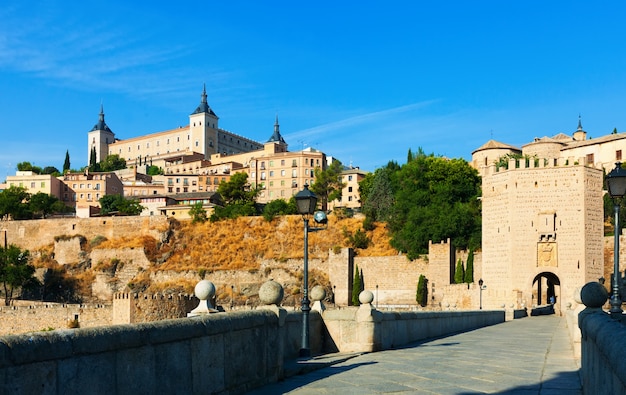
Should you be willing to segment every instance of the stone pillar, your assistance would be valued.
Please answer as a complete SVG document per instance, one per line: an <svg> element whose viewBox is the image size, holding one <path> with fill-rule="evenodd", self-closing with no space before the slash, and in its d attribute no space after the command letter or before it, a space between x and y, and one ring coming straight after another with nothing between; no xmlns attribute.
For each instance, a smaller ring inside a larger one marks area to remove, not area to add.
<svg viewBox="0 0 626 395"><path fill-rule="evenodd" d="M356 315L357 334L356 334L359 351L368 352L377 351L382 349L382 322L383 318L381 313L371 304L375 297L371 291L365 290L359 294L359 300L361 304L358 309Z"/></svg>

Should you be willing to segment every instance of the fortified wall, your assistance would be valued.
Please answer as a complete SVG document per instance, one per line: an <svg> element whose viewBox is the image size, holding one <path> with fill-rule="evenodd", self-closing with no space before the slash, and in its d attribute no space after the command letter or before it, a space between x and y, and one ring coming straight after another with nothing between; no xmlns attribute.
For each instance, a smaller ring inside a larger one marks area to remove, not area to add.
<svg viewBox="0 0 626 395"><path fill-rule="evenodd" d="M359 270L364 289L374 292L375 304L381 306L415 308L417 285L420 275L424 275L428 281L428 309L461 309L478 308L480 295L477 284L482 268L482 254L478 251L474 256L474 284L454 284L454 272L457 259L467 262L467 252L456 251L450 239L437 243L429 242L429 252L427 256L410 262L404 254L384 257L358 257L352 249L344 248L338 254L330 252L328 273L335 295L335 303L339 305L350 305L355 267Z"/></svg>
<svg viewBox="0 0 626 395"><path fill-rule="evenodd" d="M130 216L128 217L76 218L64 218L41 220L0 221L0 231L6 231L7 242L18 246L23 249L34 250L55 242L55 237L62 235L72 236L79 235L84 236L88 241L98 236L103 236L109 239L127 236L135 236L148 235L153 237L157 240L162 240L167 237L167 232L169 228L169 219L163 216L154 216L146 217Z"/></svg>

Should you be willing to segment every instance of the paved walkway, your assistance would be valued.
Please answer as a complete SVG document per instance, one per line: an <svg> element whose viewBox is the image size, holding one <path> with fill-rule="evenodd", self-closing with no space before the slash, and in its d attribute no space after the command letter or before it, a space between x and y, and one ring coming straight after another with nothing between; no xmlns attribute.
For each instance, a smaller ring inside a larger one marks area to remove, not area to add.
<svg viewBox="0 0 626 395"><path fill-rule="evenodd" d="M421 342L410 347L360 355L337 364L305 374L291 377L282 382L264 387L251 393L256 394L378 394L385 393L408 394L541 394L578 395L582 393L578 370L567 330L565 318L554 316L529 317L439 339Z"/></svg>

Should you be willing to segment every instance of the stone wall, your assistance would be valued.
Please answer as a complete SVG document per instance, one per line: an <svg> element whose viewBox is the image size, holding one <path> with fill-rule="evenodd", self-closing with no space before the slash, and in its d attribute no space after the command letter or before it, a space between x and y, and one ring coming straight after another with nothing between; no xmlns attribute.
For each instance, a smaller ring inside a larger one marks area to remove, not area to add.
<svg viewBox="0 0 626 395"><path fill-rule="evenodd" d="M154 295L126 293L116 293L113 299L113 305L112 324L122 324L151 322L165 319L180 318L186 317L188 312L198 306L199 301L196 297L189 295Z"/></svg>
<svg viewBox="0 0 626 395"><path fill-rule="evenodd" d="M86 393L92 394L169 393L199 394L216 393L240 394L284 378L284 360L296 357L301 346L302 313L282 313L264 309L252 311L224 313L148 323L46 332L25 335L7 336L0 339L0 393L43 394ZM384 314L384 320L372 321L367 318L383 314L375 311L357 318L339 317L334 326L328 309L324 314L325 326L319 313L312 311L310 315L310 345L313 355L328 351L347 351L351 348L329 328L341 327L344 335L349 339L360 338L364 343L356 350L367 351L398 346L430 336L435 337L503 321L503 312L468 312L440 313L436 315Z"/></svg>
<svg viewBox="0 0 626 395"><path fill-rule="evenodd" d="M15 221L0 221L0 230L7 229L7 240L9 244L13 244L25 249L34 250L53 243L56 236L63 236L83 235L88 241L98 236L103 236L109 239L122 237L148 235L160 241L164 238L169 227L169 219L163 216L137 217L125 217L79 218L63 218Z"/></svg>
<svg viewBox="0 0 626 395"><path fill-rule="evenodd" d="M392 307L417 308L416 293L419 277L422 273L428 280L428 309L454 310L459 309L478 309L480 293L477 284L482 268L482 254L479 252L474 254L474 284L452 284L456 259L460 259L466 264L468 253L462 251L456 252L448 239L439 243L430 243L428 258L421 258L410 262L403 254L385 257L363 257L355 256L352 250L346 248L337 253L330 252L328 273L335 295L335 303L344 306L351 304L352 283L354 276L354 268L358 267L363 276L362 280L365 289L374 293L375 304L380 307Z"/></svg>
<svg viewBox="0 0 626 395"><path fill-rule="evenodd" d="M109 325L112 323L112 304L91 305L71 304L41 303L34 303L32 304L22 304L14 306L8 306L0 307L0 335L20 334L29 332L42 331L67 328L70 320L78 319L78 323L81 328L88 328Z"/></svg>

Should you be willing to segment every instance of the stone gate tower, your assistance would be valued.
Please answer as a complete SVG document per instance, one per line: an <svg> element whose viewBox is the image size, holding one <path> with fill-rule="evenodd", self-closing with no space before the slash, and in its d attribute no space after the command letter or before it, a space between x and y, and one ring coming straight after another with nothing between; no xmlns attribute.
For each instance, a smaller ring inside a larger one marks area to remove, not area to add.
<svg viewBox="0 0 626 395"><path fill-rule="evenodd" d="M483 168L482 277L487 287L482 301L487 308L516 307L546 304L554 297L557 309L564 309L576 288L603 276L603 175L602 170L585 165L582 159L576 162L559 158L541 159L509 159L508 168L497 169L495 164Z"/></svg>

